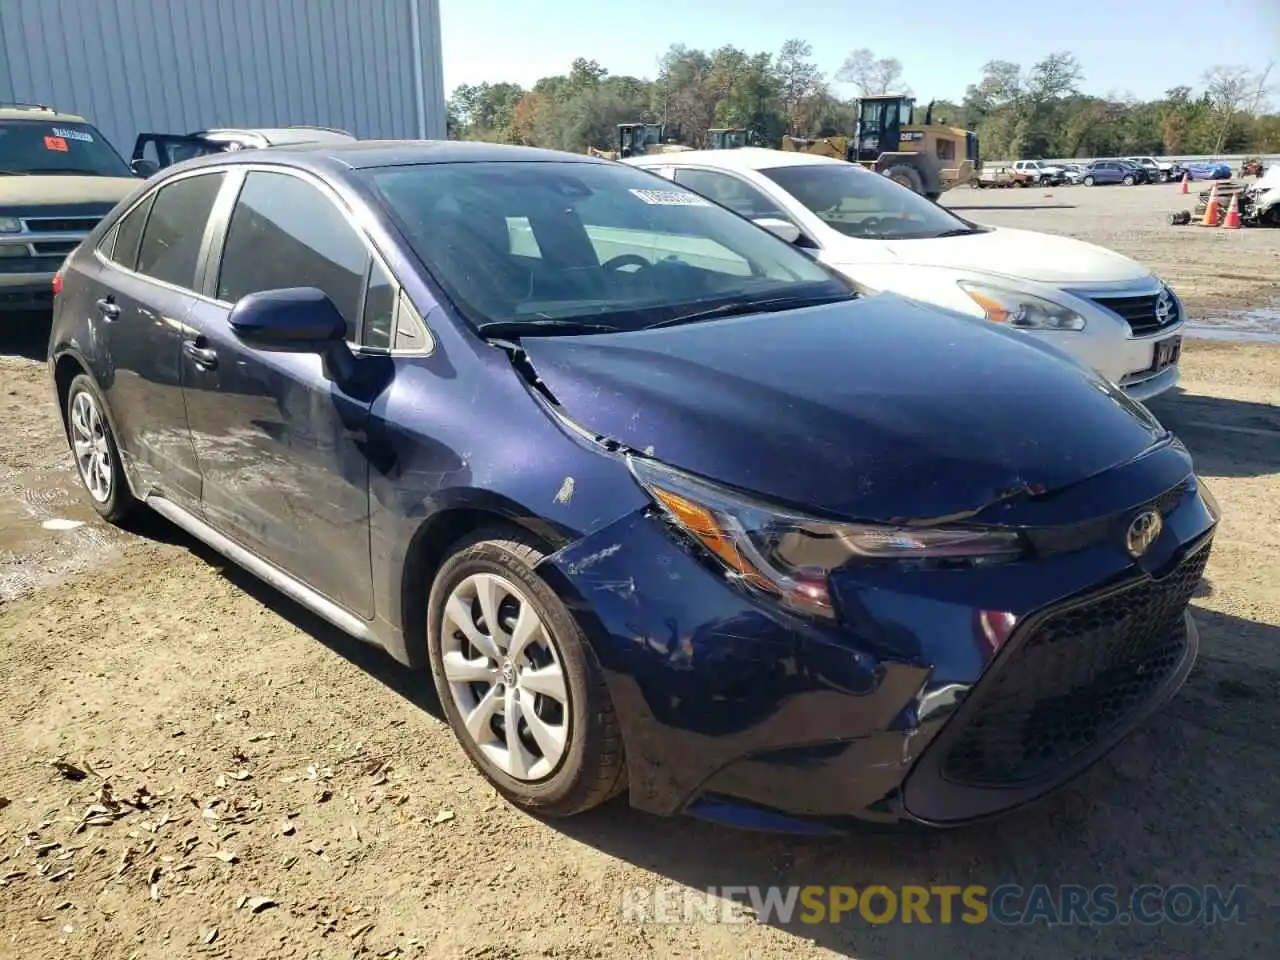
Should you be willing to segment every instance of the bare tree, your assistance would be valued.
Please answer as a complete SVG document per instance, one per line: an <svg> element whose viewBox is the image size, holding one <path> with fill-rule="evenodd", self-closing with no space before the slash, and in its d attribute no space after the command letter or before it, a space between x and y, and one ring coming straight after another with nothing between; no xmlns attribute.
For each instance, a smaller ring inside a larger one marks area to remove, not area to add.
<svg viewBox="0 0 1280 960"><path fill-rule="evenodd" d="M1217 133L1213 154L1221 153L1235 117L1243 108L1248 98L1250 89L1253 85L1250 73L1246 68L1238 66L1215 66L1204 74L1205 91L1213 107L1217 122Z"/></svg>
<svg viewBox="0 0 1280 960"><path fill-rule="evenodd" d="M1255 116L1263 114L1267 95L1272 91L1267 82L1275 65L1273 60L1262 70L1258 76L1257 86L1251 103L1250 112Z"/></svg>
<svg viewBox="0 0 1280 960"><path fill-rule="evenodd" d="M811 60L813 53L811 44L799 39L790 39L783 43L776 62L776 73L780 82L783 106L790 126L794 131L798 122L801 103L820 92L823 86L823 74Z"/></svg>
<svg viewBox="0 0 1280 960"><path fill-rule="evenodd" d="M853 84L861 97L896 93L911 95L911 90L903 84L903 65L895 58L877 58L869 48L861 48L849 54L835 75L836 81Z"/></svg>

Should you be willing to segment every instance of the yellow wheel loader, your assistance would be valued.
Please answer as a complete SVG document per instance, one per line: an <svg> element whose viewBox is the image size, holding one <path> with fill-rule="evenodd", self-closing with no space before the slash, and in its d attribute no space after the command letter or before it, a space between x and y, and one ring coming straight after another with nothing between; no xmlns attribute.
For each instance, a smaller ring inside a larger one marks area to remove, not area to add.
<svg viewBox="0 0 1280 960"><path fill-rule="evenodd" d="M915 99L898 95L864 96L859 102L857 132L853 138L840 136L815 139L784 137L782 149L836 157L864 165L933 200L952 187L970 181L979 167L979 144L977 133L933 122L933 103L924 110L917 123Z"/></svg>

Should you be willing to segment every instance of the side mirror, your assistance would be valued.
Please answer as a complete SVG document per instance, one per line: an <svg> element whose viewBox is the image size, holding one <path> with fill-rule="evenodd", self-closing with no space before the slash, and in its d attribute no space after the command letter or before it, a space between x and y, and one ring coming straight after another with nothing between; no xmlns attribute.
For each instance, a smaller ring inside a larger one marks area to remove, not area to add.
<svg viewBox="0 0 1280 960"><path fill-rule="evenodd" d="M141 158L134 158L129 164L131 172L136 176L140 178L146 179L158 172L160 170L158 163L152 160Z"/></svg>
<svg viewBox="0 0 1280 960"><path fill-rule="evenodd" d="M346 343L347 323L334 302L321 290L308 287L271 290L249 294L237 301L228 316L228 324L237 337L248 345L264 351L319 354L323 358L325 375L336 383L348 380L355 374L355 358Z"/></svg>
<svg viewBox="0 0 1280 960"><path fill-rule="evenodd" d="M788 221L773 217L753 218L753 223L766 230L788 243L793 244L799 240L801 233L796 225Z"/></svg>

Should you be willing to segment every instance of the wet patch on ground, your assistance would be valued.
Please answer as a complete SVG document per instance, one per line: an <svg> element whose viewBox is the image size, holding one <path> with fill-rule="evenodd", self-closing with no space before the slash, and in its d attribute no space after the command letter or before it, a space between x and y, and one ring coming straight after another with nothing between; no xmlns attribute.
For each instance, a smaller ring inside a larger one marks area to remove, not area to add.
<svg viewBox="0 0 1280 960"><path fill-rule="evenodd" d="M1265 342L1280 343L1280 304L1231 313L1218 317L1193 318L1187 325L1187 335L1194 338L1246 342Z"/></svg>

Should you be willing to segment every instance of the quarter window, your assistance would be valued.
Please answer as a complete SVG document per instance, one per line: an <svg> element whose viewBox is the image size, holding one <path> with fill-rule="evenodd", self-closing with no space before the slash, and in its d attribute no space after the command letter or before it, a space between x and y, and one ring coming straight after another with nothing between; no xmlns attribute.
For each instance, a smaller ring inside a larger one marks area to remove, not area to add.
<svg viewBox="0 0 1280 960"><path fill-rule="evenodd" d="M187 289L195 289L197 268L204 235L209 216L224 179L223 172L183 178L157 191L138 249L136 267L137 271L153 278Z"/></svg>
<svg viewBox="0 0 1280 960"><path fill-rule="evenodd" d="M147 218L155 198L154 193L137 206L120 221L116 228L116 235L110 259L126 269L133 270L137 264L139 248Z"/></svg>
<svg viewBox="0 0 1280 960"><path fill-rule="evenodd" d="M394 280L380 264L375 261L371 266L368 285L363 306L363 324L361 334L361 343L367 346L382 348L390 348L396 305L396 286Z"/></svg>
<svg viewBox="0 0 1280 960"><path fill-rule="evenodd" d="M332 300L347 322L347 338L355 342L361 317L364 286L371 259L368 248L333 201L312 184L289 174L255 171L249 173L230 219L217 286L217 298L231 303L248 294L274 289L309 287L320 289ZM382 334L384 347L390 340L389 326Z"/></svg>

